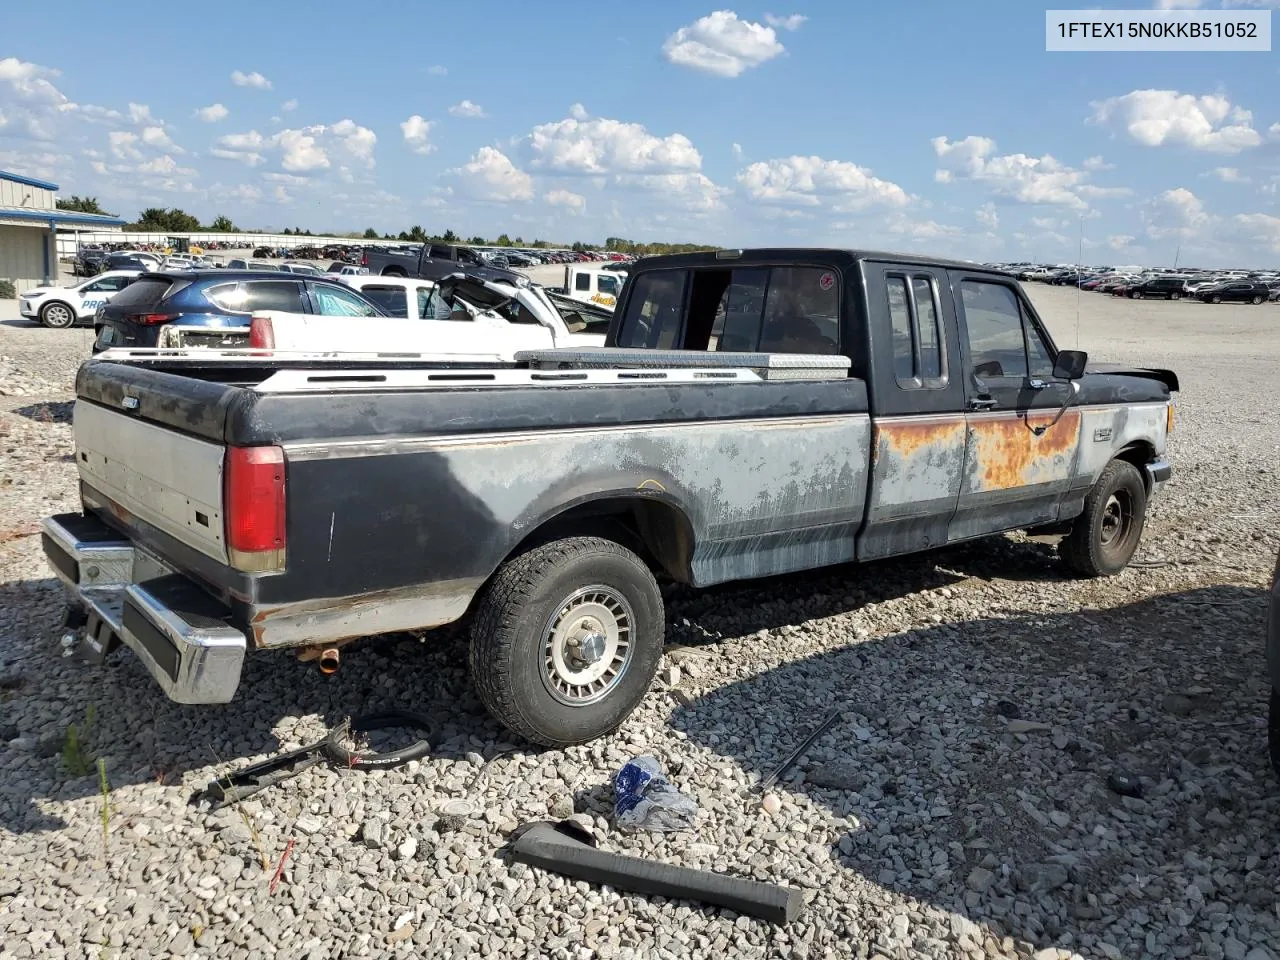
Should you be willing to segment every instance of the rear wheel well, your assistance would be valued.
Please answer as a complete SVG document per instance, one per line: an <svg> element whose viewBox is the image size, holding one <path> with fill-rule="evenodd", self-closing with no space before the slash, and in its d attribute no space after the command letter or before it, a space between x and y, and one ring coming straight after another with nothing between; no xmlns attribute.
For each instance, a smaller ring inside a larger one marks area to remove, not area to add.
<svg viewBox="0 0 1280 960"><path fill-rule="evenodd" d="M397 267L386 267L381 274L383 276L406 277L407 273L404 269Z"/></svg>
<svg viewBox="0 0 1280 960"><path fill-rule="evenodd" d="M570 537L596 536L614 541L641 556L654 570L663 572L675 580L686 583L691 580L691 563L694 541L692 526L687 517L679 508L664 501L646 497L613 497L578 504L546 520L522 540L503 561L508 562L516 556L549 542Z"/></svg>

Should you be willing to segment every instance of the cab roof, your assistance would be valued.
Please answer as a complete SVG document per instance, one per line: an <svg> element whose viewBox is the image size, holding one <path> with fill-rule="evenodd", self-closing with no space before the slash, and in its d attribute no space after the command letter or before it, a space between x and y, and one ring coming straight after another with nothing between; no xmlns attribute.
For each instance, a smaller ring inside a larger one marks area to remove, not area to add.
<svg viewBox="0 0 1280 960"><path fill-rule="evenodd" d="M847 267L863 261L898 263L1003 275L1007 272L978 263L930 256L918 253L904 253L838 248L806 247L776 247L729 249L643 257L632 265L635 271L658 268L719 266L728 268L735 264L784 262L826 264Z"/></svg>

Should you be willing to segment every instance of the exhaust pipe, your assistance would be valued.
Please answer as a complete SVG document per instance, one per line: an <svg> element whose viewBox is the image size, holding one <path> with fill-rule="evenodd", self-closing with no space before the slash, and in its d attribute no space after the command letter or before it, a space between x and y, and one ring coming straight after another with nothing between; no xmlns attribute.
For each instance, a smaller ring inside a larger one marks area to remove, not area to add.
<svg viewBox="0 0 1280 960"><path fill-rule="evenodd" d="M331 647L322 651L318 659L320 669L323 674L328 675L333 675L338 671L340 664L340 650L336 647Z"/></svg>

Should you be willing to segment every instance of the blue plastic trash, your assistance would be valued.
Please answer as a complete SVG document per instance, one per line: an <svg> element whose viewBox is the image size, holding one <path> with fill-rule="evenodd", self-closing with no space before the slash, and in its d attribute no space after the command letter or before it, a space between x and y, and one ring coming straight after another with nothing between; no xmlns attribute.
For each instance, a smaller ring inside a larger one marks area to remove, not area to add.
<svg viewBox="0 0 1280 960"><path fill-rule="evenodd" d="M659 762L651 756L641 756L629 760L617 773L614 780L615 798L614 812L616 826L623 831L648 830L658 832L670 832L695 829L697 807L693 800L680 793L663 775Z"/></svg>

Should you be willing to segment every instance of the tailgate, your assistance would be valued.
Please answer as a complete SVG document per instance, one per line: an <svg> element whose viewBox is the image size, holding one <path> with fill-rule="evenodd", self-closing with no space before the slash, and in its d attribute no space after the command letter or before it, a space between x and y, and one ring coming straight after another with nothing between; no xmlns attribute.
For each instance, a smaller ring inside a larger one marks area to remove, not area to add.
<svg viewBox="0 0 1280 960"><path fill-rule="evenodd" d="M227 411L239 389L225 385L112 363L93 363L82 369L78 381L73 423L77 466L81 481L132 515L218 562L227 563L228 557L224 536L222 479L225 447L221 439Z"/></svg>

